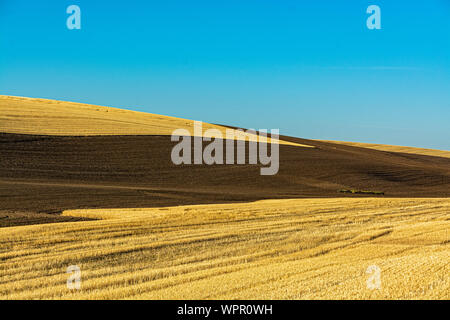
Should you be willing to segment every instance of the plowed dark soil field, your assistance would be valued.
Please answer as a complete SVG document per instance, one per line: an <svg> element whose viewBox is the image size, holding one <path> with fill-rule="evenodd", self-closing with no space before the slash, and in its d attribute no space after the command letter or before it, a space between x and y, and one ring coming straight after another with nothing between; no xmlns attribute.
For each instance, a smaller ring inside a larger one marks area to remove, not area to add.
<svg viewBox="0 0 450 320"><path fill-rule="evenodd" d="M173 165L170 157L172 148L176 142L171 142L170 136L103 136L71 137L0 134L1 159L0 164L0 226L5 226L64 221L77 219L58 215L62 210L84 208L121 208L165 206L214 203L241 202L261 199L331 197L355 197L368 196L339 193L342 189L378 191L384 192L383 197L450 197L450 159L446 158L382 151L282 136L284 140L315 146L315 148L304 148L280 144L280 168L278 174L271 176L260 176L260 165Z"/></svg>

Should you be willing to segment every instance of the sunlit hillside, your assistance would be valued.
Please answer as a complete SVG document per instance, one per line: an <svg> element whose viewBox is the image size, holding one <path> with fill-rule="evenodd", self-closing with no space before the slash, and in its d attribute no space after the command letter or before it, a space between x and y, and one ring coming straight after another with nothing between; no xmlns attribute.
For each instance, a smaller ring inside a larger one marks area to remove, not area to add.
<svg viewBox="0 0 450 320"><path fill-rule="evenodd" d="M69 136L127 135L171 135L175 129L186 129L194 136L194 121L185 119L122 109L63 101L22 97L4 96L0 95L0 132L9 133L44 135ZM225 138L227 127L204 123L202 125L203 132L209 129L218 129ZM306 145L284 141L280 141L281 144L293 145L307 147ZM239 139L245 139L244 135L234 131Z"/></svg>

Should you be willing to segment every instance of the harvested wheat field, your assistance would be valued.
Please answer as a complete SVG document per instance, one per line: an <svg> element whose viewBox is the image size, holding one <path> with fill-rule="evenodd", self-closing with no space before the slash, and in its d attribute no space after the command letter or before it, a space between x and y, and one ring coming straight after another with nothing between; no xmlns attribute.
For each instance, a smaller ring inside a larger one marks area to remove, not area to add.
<svg viewBox="0 0 450 320"><path fill-rule="evenodd" d="M260 176L260 165L175 165L169 157L175 144L170 135L174 129L184 129L195 134L191 120L62 101L0 96L0 146L2 153L0 170L0 299L398 299L450 299L450 284L448 275L450 260L449 236L450 218L450 159L445 151L343 144L283 136L279 138L279 172L273 176ZM81 291L67 288L67 267L76 265L81 269ZM203 129L216 129L223 133L228 127L204 123Z"/></svg>
<svg viewBox="0 0 450 320"><path fill-rule="evenodd" d="M262 200L250 203L179 206L169 208L73 210L64 211L63 215L99 219L94 221L85 221L11 227L0 229L0 298L7 299L326 299L450 299L450 280L448 276L450 265L450 199L379 199L375 198L345 199L329 199ZM66 268L71 265L80 266L82 273L82 290L68 290ZM367 268L374 265L380 269L380 289L369 289L366 282L371 275L366 273Z"/></svg>
<svg viewBox="0 0 450 320"><path fill-rule="evenodd" d="M69 136L100 136L123 135L171 135L175 129L187 130L193 135L203 136L208 134L206 130L216 130L226 137L226 127L207 123L203 124L200 132L195 134L194 127L194 121L186 119L116 108L55 100L9 96L0 95L0 114L1 132L40 135ZM244 140L248 138L258 142L256 135L252 134L246 135L238 131L229 129L237 140ZM267 141L281 144L294 145L301 147L312 147L291 142L267 138Z"/></svg>

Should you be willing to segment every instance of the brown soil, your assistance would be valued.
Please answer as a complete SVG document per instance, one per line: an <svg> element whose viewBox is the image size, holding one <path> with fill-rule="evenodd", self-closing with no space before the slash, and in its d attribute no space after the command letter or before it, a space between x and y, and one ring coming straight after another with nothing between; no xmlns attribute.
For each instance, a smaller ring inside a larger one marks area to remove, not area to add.
<svg viewBox="0 0 450 320"><path fill-rule="evenodd" d="M312 145L316 148L304 148L280 144L280 170L276 176L260 176L259 165L173 165L170 158L171 150L175 142L170 142L170 136L108 136L66 137L11 134L0 134L1 159L0 164L0 226L65 221L70 218L58 216L62 210L84 208L114 208L147 207L213 203L238 202L274 198L331 197L359 197L368 195L343 194L337 191L344 189L351 189L384 192L384 197L450 197L450 158L381 151L318 141L286 137L282 138L297 143Z"/></svg>

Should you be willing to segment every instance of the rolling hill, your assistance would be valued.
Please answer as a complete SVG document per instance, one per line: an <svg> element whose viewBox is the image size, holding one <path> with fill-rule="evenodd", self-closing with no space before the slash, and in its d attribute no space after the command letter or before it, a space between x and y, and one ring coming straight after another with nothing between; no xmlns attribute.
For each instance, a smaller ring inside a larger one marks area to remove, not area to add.
<svg viewBox="0 0 450 320"><path fill-rule="evenodd" d="M71 219L59 215L63 210L84 208L149 207L251 201L265 199L301 198L358 196L337 193L343 189L383 191L386 197L450 197L450 158L410 153L375 150L371 148L280 136L280 170L276 176L263 176L259 174L259 165L175 165L171 162L170 153L175 143L170 140L170 133L177 127L189 127L193 121L124 110L48 100L0 96L0 143L2 154L0 165L0 193L3 197L0 207L0 226L57 221ZM205 128L212 127L226 130L224 126L204 124Z"/></svg>
<svg viewBox="0 0 450 320"><path fill-rule="evenodd" d="M273 143L279 143L280 159L278 175L260 176L260 165L174 165L170 155L174 144L170 135L176 128L191 129L194 121L111 108L49 100L0 96L0 298L5 299L449 299L448 267L450 263L449 246L450 160L445 151L421 150L413 148L320 141L281 136ZM80 291L67 288L67 268L75 265L83 271ZM375 290L367 284L374 270L379 272L380 282ZM204 123L204 129L213 128L223 132L231 127Z"/></svg>

